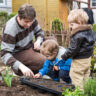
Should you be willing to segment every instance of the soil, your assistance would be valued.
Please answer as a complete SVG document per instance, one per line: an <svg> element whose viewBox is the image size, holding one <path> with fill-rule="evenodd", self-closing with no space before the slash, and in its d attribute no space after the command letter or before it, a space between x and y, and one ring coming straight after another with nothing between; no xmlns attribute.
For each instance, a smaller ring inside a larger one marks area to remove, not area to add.
<svg viewBox="0 0 96 96"><path fill-rule="evenodd" d="M55 95L47 92L43 92L43 93L37 89L32 88L26 85L22 85L20 80L19 79L21 78L17 78L16 80L16 78L12 80L12 86L10 87L8 87L2 79L0 75L0 96L53 96ZM0 60L0 69L1 69L5 66L3 62L1 61L1 57Z"/></svg>
<svg viewBox="0 0 96 96"><path fill-rule="evenodd" d="M38 91L40 90L37 90L26 85L22 85L19 78L16 78L12 80L12 86L10 87L6 87L8 86L4 83L5 82L1 80L0 83L0 96L55 96L53 94L49 93L42 93Z"/></svg>

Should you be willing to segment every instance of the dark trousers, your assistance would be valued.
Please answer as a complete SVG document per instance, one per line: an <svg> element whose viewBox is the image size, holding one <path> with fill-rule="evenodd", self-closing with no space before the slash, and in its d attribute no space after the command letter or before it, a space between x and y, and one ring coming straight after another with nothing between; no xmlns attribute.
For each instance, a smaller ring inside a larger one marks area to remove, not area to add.
<svg viewBox="0 0 96 96"><path fill-rule="evenodd" d="M28 49L20 52L19 52L15 54L14 55L15 58L21 62L26 66L31 69L34 73L37 73L39 69L41 69L45 60L46 60L46 57L40 53L35 51L31 48ZM14 72L18 75L22 75L21 71L19 69L18 71L14 70Z"/></svg>
<svg viewBox="0 0 96 96"><path fill-rule="evenodd" d="M48 75L55 81L59 81L60 77L64 82L69 83L71 83L71 79L69 75L69 71L63 70L58 70L60 71L53 70L53 66L51 66L49 67L49 71Z"/></svg>

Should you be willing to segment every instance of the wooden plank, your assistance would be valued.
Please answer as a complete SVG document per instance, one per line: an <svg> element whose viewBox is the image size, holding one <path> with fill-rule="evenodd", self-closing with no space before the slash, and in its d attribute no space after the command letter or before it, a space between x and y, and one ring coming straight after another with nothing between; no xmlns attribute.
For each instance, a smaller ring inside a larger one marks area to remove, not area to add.
<svg viewBox="0 0 96 96"><path fill-rule="evenodd" d="M21 5L26 4L24 3L28 3L28 0L12 0L12 12L17 12Z"/></svg>

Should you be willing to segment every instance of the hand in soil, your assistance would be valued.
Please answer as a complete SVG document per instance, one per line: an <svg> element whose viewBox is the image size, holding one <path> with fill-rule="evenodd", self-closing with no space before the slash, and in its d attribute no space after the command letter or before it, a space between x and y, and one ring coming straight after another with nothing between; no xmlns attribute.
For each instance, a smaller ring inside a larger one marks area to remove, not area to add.
<svg viewBox="0 0 96 96"><path fill-rule="evenodd" d="M38 78L42 75L40 73L36 73L38 74L35 74L34 78Z"/></svg>
<svg viewBox="0 0 96 96"><path fill-rule="evenodd" d="M30 69L24 65L22 63L21 65L20 63L19 68L25 77L26 76L30 77L30 76L34 77L34 73L30 70L32 69Z"/></svg>

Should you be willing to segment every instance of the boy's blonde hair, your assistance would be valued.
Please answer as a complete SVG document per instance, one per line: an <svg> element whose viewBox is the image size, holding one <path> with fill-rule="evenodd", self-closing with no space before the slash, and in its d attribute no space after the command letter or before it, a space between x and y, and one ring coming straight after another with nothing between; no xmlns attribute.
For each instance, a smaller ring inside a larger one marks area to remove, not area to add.
<svg viewBox="0 0 96 96"><path fill-rule="evenodd" d="M68 20L69 23L77 23L81 22L83 24L87 24L88 22L89 17L88 16L86 12L82 9L75 9L73 10L69 13Z"/></svg>
<svg viewBox="0 0 96 96"><path fill-rule="evenodd" d="M54 60L56 57L59 49L59 45L56 40L51 39L49 40L44 41L40 49L40 52L48 58L46 59Z"/></svg>

